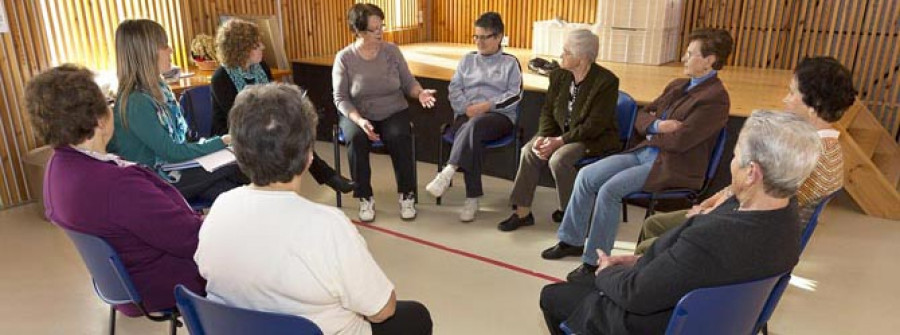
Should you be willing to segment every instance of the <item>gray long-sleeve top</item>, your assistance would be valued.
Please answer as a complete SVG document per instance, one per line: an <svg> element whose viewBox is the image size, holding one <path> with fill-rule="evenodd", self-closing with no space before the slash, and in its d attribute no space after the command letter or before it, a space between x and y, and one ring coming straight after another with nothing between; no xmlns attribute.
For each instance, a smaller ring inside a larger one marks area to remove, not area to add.
<svg viewBox="0 0 900 335"><path fill-rule="evenodd" d="M521 67L516 57L507 53L499 52L489 55L483 55L473 52L466 55L461 59L449 85L449 100L455 116L464 115L467 107L476 103L487 101L493 103L490 111L503 114L515 122L516 115L515 111L521 99L523 87Z"/></svg>
<svg viewBox="0 0 900 335"><path fill-rule="evenodd" d="M368 60L362 58L357 47L354 43L344 48L336 55L332 72L333 94L334 102L338 110L345 116L354 111L358 111L364 118L375 121L383 120L398 112L408 108L408 103L406 97L418 83L412 75L400 50L396 45L387 42L382 44L381 48L374 59Z"/></svg>

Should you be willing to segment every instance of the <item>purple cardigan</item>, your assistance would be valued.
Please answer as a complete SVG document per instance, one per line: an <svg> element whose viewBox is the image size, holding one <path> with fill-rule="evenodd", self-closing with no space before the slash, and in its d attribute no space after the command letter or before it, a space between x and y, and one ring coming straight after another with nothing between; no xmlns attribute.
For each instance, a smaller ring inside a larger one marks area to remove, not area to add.
<svg viewBox="0 0 900 335"><path fill-rule="evenodd" d="M117 251L130 275L148 311L156 311L174 307L174 288L176 284L183 284L195 292L205 292L205 282L199 274L193 258L198 242L198 234L203 218L192 210L177 190L150 171L137 165L122 167L113 162L94 158L70 147L56 148L47 166L44 185L44 199L47 217L56 224L68 229L101 237ZM138 309L130 305L121 305L116 308L128 316L140 316Z"/></svg>

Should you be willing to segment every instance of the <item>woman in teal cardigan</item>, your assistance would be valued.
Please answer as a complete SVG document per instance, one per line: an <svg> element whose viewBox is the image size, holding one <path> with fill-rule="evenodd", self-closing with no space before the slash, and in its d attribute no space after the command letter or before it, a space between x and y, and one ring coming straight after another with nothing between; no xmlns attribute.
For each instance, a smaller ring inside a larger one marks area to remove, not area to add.
<svg viewBox="0 0 900 335"><path fill-rule="evenodd" d="M160 168L163 164L187 161L224 149L230 142L230 136L215 137L195 142L187 142L186 137L188 127L174 94L161 77L161 73L170 69L172 49L168 44L165 29L153 20L125 20L117 27L116 36L118 95L114 109L115 133L107 149L126 159L152 168L164 179L171 183L188 199L214 200L220 193L249 182L236 165L229 165L212 172L197 168L166 172Z"/></svg>

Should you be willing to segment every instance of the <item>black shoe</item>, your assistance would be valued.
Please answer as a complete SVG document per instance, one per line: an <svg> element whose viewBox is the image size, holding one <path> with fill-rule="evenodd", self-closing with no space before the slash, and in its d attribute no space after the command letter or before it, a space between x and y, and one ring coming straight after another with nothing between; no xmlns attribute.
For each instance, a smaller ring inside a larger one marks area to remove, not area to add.
<svg viewBox="0 0 900 335"><path fill-rule="evenodd" d="M564 217L565 212L560 210L556 210L552 213L551 217L553 222L557 223L561 223Z"/></svg>
<svg viewBox="0 0 900 335"><path fill-rule="evenodd" d="M546 249L541 253L541 257L545 259L551 260L560 259L567 256L581 256L583 253L583 247L579 246L574 246L567 244L563 242L559 242L559 243L550 248Z"/></svg>
<svg viewBox="0 0 900 335"><path fill-rule="evenodd" d="M595 273L598 268L598 266L591 265L583 263L583 264L568 274L566 278L569 283L579 283L593 285L596 276Z"/></svg>
<svg viewBox="0 0 900 335"><path fill-rule="evenodd" d="M506 232L515 230L523 226L529 226L534 225L534 216L530 213L526 218L519 218L517 214L513 213L510 217L502 222L498 225L498 229Z"/></svg>
<svg viewBox="0 0 900 335"><path fill-rule="evenodd" d="M335 174L324 183L333 189L342 193L348 193L352 191L356 188L356 184L354 181L347 179L343 177L338 174Z"/></svg>

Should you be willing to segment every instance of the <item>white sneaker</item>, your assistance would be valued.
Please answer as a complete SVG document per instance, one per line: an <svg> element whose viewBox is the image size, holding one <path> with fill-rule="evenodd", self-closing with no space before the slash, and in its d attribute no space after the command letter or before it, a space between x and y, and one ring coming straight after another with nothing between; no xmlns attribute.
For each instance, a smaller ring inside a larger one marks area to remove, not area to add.
<svg viewBox="0 0 900 335"><path fill-rule="evenodd" d="M461 209L459 217L460 221L465 222L469 222L474 221L477 212L479 208L479 198L466 198L464 205Z"/></svg>
<svg viewBox="0 0 900 335"><path fill-rule="evenodd" d="M406 194L401 194L399 202L400 204L400 215L403 220L410 220L415 219L417 212L416 212L414 195L411 192Z"/></svg>
<svg viewBox="0 0 900 335"><path fill-rule="evenodd" d="M452 180L452 173L446 173L442 171L436 175L434 179L426 185L426 189L432 196L437 197L441 197L445 192L449 186Z"/></svg>
<svg viewBox="0 0 900 335"><path fill-rule="evenodd" d="M371 198L360 198L359 211L359 220L363 222L372 222L375 217L374 203L374 198L370 197Z"/></svg>

